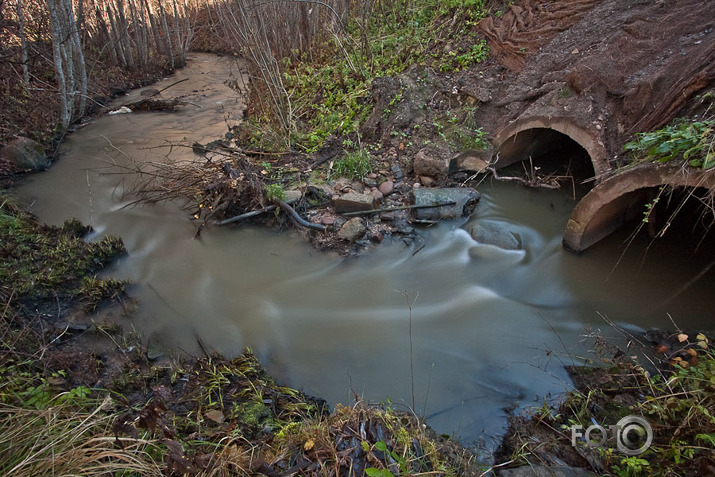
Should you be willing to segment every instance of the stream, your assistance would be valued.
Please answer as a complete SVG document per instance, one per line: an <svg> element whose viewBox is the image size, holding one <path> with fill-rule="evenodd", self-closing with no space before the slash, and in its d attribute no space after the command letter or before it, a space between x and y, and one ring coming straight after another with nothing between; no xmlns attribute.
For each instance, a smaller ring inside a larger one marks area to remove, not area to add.
<svg viewBox="0 0 715 477"><path fill-rule="evenodd" d="M607 319L633 332L653 327L673 329L672 320L684 329L710 330L715 307L712 270L681 291L712 259L686 230L653 243L641 235L629 242L628 231L617 233L578 257L562 250L561 235L575 202L566 191L528 190L511 184L486 181L478 187L483 197L472 217L422 229L423 246L407 246L396 240L356 259L342 259L314 250L296 234L243 225L233 228L208 228L195 240L196 225L176 203L125 207L130 199L123 197L132 178L118 173L118 166L134 162L195 159L190 148L167 148L169 142L205 143L222 136L241 119L244 106L238 93L223 84L228 77L240 75L234 59L192 53L187 68L151 87L158 89L188 78L163 92L164 97L180 97L189 103L176 112L142 112L102 116L69 136L61 146L61 159L47 172L32 176L15 192L42 221L55 225L75 216L96 230L92 240L105 234L121 235L129 252L106 273L133 282L130 292L140 307L127 320L147 339L159 340L166 349L198 355L197 336L209 348L233 357L249 345L278 382L327 400L331 405L352 403L355 395L374 402L391 401L396 408L413 407L437 432L454 436L466 444L480 443L492 448L506 427L505 409L542 404L547 396L555 397L570 385L563 365L583 363L585 357L595 358L585 337L587 328L618 338ZM509 251L475 242L468 232L476 220L486 220L505 226L523 242L523 250ZM118 102L139 98L138 90Z"/></svg>

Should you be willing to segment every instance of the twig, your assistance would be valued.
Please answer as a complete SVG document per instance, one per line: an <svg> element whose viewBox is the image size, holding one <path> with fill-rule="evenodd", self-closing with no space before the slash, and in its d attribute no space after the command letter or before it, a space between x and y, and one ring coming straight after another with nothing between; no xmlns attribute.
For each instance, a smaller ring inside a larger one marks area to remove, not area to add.
<svg viewBox="0 0 715 477"><path fill-rule="evenodd" d="M242 214L223 220L216 222L216 225L221 226L253 217L272 210L276 209L277 205L270 205L260 209L249 212Z"/></svg>
<svg viewBox="0 0 715 477"><path fill-rule="evenodd" d="M173 83L172 84L165 87L160 90L152 95L152 96L157 95L166 90L178 84L188 80L190 78L185 78L183 79Z"/></svg>
<svg viewBox="0 0 715 477"><path fill-rule="evenodd" d="M444 202L444 203L428 205L415 205L392 207L381 208L362 211L348 212L340 214L346 216L368 215L374 213L395 211L402 210L416 209L431 208L436 208L444 206L451 206L456 205L457 202L454 201Z"/></svg>
<svg viewBox="0 0 715 477"><path fill-rule="evenodd" d="M491 167L487 167L486 170L492 173L494 179L501 181L515 181L529 187L554 190L555 189L559 189L560 185L558 183L554 184L549 184L535 177L534 179L530 180L525 179L521 177L511 176L499 176L497 173L495 168Z"/></svg>
<svg viewBox="0 0 715 477"><path fill-rule="evenodd" d="M323 225L309 222L302 218L295 210L295 209L285 202L278 199L277 203L282 209L290 214L296 223L306 228L314 229L316 230L323 231L327 228Z"/></svg>

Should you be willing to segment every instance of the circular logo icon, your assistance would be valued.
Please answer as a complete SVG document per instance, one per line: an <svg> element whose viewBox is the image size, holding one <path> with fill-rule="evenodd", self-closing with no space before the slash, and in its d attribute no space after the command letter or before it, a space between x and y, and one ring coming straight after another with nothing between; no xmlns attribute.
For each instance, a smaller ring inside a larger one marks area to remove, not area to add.
<svg viewBox="0 0 715 477"><path fill-rule="evenodd" d="M616 441L618 450L627 455L632 456L639 455L646 451L651 445L653 438L653 431L651 426L647 420L638 416L629 415L618 421Z"/></svg>

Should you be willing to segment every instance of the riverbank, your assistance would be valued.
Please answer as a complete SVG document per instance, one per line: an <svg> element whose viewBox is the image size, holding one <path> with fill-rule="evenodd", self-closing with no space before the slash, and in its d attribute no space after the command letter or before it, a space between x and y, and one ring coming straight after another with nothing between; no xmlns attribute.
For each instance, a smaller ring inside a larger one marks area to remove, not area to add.
<svg viewBox="0 0 715 477"><path fill-rule="evenodd" d="M60 227L43 226L3 196L0 218L2 222L2 319L0 323L0 357L3 385L0 389L0 449L4 457L0 466L3 475L38 475L50 472L105 476L107 472L121 472L133 475L275 475L296 474L347 475L380 472L384 475L438 473L445 475L476 475L483 468L466 449L432 432L415 415L379 406L367 406L356 394L354 403L330 411L324 401L276 384L249 350L230 360L205 351L203 357L165 357L142 345L141 337L118 326L123 315L131 314L132 302L123 292L125 284L97 278L97 273L124 249L119 239L108 238L98 244L83 241L85 229L75 221ZM35 245L34 251L21 249Z"/></svg>
<svg viewBox="0 0 715 477"><path fill-rule="evenodd" d="M193 363L175 363L141 347L139 337L123 333L115 324L133 304L124 297L124 307L95 316L76 316L68 323L59 320L51 327L43 315L33 315L34 305L28 308L38 334L31 339L22 332L33 327L22 321L9 301L3 316L13 327L6 332L10 381L18 387L5 387L10 404L41 408L25 414L29 421L61 411L85 423L87 416L102 416L103 429L86 442L118 442L147 460L133 471L147 476L154 473L209 474L220 469L241 474L277 475L293 472L305 473L371 469L372 475L441 473L476 476L487 470L466 451L442 446L446 441L423 430L422 424L405 415L368 408L360 403L336 410L329 418L322 414L320 402L269 382L249 352L231 361L205 353ZM208 200L198 203L200 225L218 216L209 211L218 196L247 198L238 181L256 186L248 195L250 208L225 207L222 221L271 206L263 214L269 227L293 227L291 208L313 223L330 229L329 235L297 225L319 247L344 254L361 253L389 237L410 240L416 221L433 221L435 217L417 217L418 209L411 209L415 191L436 186L461 186L483 163L478 153L453 162L465 170L453 171L442 147L421 156L423 175L415 174L414 137L433 142L475 141L482 136L468 135L454 123L468 122L470 110L452 108L452 79L417 68L398 80L378 82L377 107L373 120L385 141L372 143L359 139L368 156L355 147L356 137L337 138L315 153L278 155L231 142L196 144L196 153L210 157L232 156L230 160L205 166L201 174L213 188ZM623 475L651 472L658 464L664 474L671 470L658 460L662 454L675 463L673 473L707 472L712 429L706 419L674 441L671 427L663 427L654 453L622 462L619 455L593 456L579 448L573 461L552 457L572 445L563 426L574 425L566 410L592 406L603 385L580 387L576 399L555 412L545 407L534 422L560 429L560 435L541 438L534 449L517 440L506 444L499 464L570 464ZM415 122L396 129L395 121L424 109L424 105L434 108L415 129ZM639 370L625 366L627 377L637 373L638 395L654 397L649 383ZM580 413L579 424L587 429L591 418L608 425L616 414ZM335 211L334 195L351 202L356 220ZM401 82L410 85L428 84L423 97L401 91ZM542 453L538 444L560 438L561 450ZM44 315L59 316L51 311L61 301L50 292ZM533 183L547 186L563 173L553 171ZM687 399L710 410L699 391L712 391L706 386ZM98 387L111 390L116 403L105 405ZM533 422L522 422L529 440L538 433ZM708 345L700 353L703 374L708 372ZM15 408L7 408L8 426L22 413ZM276 214L275 198L291 206ZM288 200L294 191L301 190L298 205ZM40 343L33 349L16 346L23 341ZM634 396L615 395L630 406ZM693 333L687 339L695 346L702 341ZM114 462L132 462L132 456L114 458ZM669 402L690 409L690 403L677 400ZM397 100L398 96L418 97L414 102ZM79 464L68 457L69 469L75 470ZM667 394L655 397L656 402L668 401ZM65 396L54 402L53 396L63 391ZM364 174L365 161L372 170ZM116 445L109 450L120 455ZM239 128L231 133L241 137Z"/></svg>

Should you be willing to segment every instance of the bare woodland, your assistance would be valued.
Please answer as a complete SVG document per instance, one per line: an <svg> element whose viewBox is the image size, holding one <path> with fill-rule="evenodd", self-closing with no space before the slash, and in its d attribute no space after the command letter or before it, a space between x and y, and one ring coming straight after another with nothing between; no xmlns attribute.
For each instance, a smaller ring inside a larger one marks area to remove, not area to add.
<svg viewBox="0 0 715 477"><path fill-rule="evenodd" d="M61 135L74 122L85 115L99 97L106 96L117 84L104 84L122 79L127 85L182 66L190 49L238 54L248 61L251 76L262 92L259 106L279 123L279 127L287 136L293 128L295 113L282 79L280 60L296 60L305 54L311 54L311 46L326 35L339 35L350 16L372 7L372 1L328 0L324 1L202 0L0 0L0 105L4 118L0 122L0 145L18 134L30 134L44 128ZM342 43L345 53L357 46Z"/></svg>

